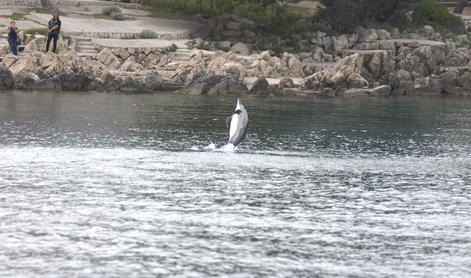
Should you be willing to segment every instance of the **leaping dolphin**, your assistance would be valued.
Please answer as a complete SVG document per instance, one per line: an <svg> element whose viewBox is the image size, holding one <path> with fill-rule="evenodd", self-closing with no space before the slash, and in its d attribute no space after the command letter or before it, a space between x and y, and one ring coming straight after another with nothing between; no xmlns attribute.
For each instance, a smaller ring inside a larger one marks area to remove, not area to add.
<svg viewBox="0 0 471 278"><path fill-rule="evenodd" d="M229 129L229 138L228 142L227 147L234 149L245 139L247 130L248 118L248 114L245 108L242 104L238 98L234 113L226 119L226 125Z"/></svg>

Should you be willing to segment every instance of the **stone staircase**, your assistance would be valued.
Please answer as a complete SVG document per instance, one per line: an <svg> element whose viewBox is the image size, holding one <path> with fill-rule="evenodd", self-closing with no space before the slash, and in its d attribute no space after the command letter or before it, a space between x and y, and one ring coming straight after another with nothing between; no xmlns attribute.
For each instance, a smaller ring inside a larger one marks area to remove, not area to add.
<svg viewBox="0 0 471 278"><path fill-rule="evenodd" d="M169 54L169 60L170 62L156 69L159 75L160 76L164 78L171 78L175 73L177 68L182 64L190 60L191 50L189 49L177 49L176 52L170 53Z"/></svg>
<svg viewBox="0 0 471 278"><path fill-rule="evenodd" d="M90 38L82 38L77 37L75 38L74 39L75 43L75 47L74 48L78 55L81 56L94 56L98 53L95 46L91 40Z"/></svg>

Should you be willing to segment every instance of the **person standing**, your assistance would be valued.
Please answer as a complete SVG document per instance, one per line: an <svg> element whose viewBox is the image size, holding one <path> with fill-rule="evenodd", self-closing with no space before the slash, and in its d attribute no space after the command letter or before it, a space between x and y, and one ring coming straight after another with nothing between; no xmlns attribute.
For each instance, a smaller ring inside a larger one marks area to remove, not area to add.
<svg viewBox="0 0 471 278"><path fill-rule="evenodd" d="M15 55L18 55L17 50L18 31L15 21L11 21L9 26L8 29L8 41L10 48L11 52Z"/></svg>
<svg viewBox="0 0 471 278"><path fill-rule="evenodd" d="M48 35L46 47L46 52L48 52L50 47L50 43L52 39L53 42L53 48L52 50L55 54L57 47L57 41L59 37L60 33L61 25L61 21L60 21L58 12L54 12L53 14L53 18L48 22Z"/></svg>

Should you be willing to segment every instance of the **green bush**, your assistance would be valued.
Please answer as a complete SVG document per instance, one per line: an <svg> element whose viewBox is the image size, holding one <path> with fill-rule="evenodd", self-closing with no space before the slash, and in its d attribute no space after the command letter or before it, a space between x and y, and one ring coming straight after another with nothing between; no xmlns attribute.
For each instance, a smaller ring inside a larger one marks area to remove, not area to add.
<svg viewBox="0 0 471 278"><path fill-rule="evenodd" d="M176 52L178 48L177 45L173 44L172 44L166 48L168 52Z"/></svg>
<svg viewBox="0 0 471 278"><path fill-rule="evenodd" d="M451 14L445 6L436 4L431 0L422 0L413 6L413 10L417 19L417 24L420 26L426 25L430 25L434 27L437 31L443 32L464 33L465 29L464 25L461 19L455 15Z"/></svg>
<svg viewBox="0 0 471 278"><path fill-rule="evenodd" d="M188 41L184 44L190 49L192 49L196 48L197 44L196 40L194 39Z"/></svg>
<svg viewBox="0 0 471 278"><path fill-rule="evenodd" d="M342 1L332 1L331 5L319 11L314 19L314 23L318 29L323 29L323 31L332 32L339 32L343 33L348 32L352 32L357 27L363 25L364 16L362 6L355 0L344 0Z"/></svg>
<svg viewBox="0 0 471 278"><path fill-rule="evenodd" d="M112 14L115 14L122 13L120 8L116 6L107 6L102 9L102 12L103 14L108 16L112 16Z"/></svg>
<svg viewBox="0 0 471 278"><path fill-rule="evenodd" d="M420 28L426 25L430 25L440 32L464 32L464 26L461 19L451 14L446 7L431 0L320 0L326 7L320 10L315 17L313 22L315 26L326 31L341 33L354 31L356 27L360 26L367 27L378 27L382 28L397 27L401 29L412 30Z"/></svg>
<svg viewBox="0 0 471 278"><path fill-rule="evenodd" d="M143 30L140 34L140 38L143 39L153 39L157 37L157 35L154 31L150 30Z"/></svg>
<svg viewBox="0 0 471 278"><path fill-rule="evenodd" d="M120 12L114 12L110 14L110 17L115 20L124 20L127 18Z"/></svg>

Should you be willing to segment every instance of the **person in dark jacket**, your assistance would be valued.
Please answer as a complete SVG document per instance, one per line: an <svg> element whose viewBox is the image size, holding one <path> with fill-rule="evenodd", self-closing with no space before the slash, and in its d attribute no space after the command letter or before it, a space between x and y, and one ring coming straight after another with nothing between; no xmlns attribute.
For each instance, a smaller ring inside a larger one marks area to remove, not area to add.
<svg viewBox="0 0 471 278"><path fill-rule="evenodd" d="M8 29L8 41L10 48L11 52L15 55L18 55L17 50L18 31L15 21L11 21L9 26Z"/></svg>
<svg viewBox="0 0 471 278"><path fill-rule="evenodd" d="M53 42L53 48L52 50L55 54L57 47L57 41L59 37L60 33L61 25L61 21L60 21L58 12L54 12L53 14L53 18L48 22L48 32L49 32L47 40L46 48L46 52L48 52L50 47L50 43L52 39Z"/></svg>

